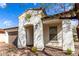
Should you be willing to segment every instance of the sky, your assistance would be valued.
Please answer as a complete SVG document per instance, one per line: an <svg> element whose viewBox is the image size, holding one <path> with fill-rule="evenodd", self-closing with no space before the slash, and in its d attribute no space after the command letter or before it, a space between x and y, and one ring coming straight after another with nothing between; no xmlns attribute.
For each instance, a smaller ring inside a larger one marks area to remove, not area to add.
<svg viewBox="0 0 79 59"><path fill-rule="evenodd" d="M1 4L0 2L0 28L2 28L13 27L18 26L18 16L22 14L23 12L29 8L36 7L38 6L34 6L33 4L28 4L24 5L26 4L21 5L23 4L20 4L16 3L18 4L13 3L5 4L7 3L3 3Z"/></svg>
<svg viewBox="0 0 79 59"><path fill-rule="evenodd" d="M18 19L19 15L20 15L28 9L31 8L39 8L40 6L40 4L36 3L0 3L0 28L7 28L14 27L18 26L18 22L19 24L18 20L20 19ZM48 15L52 15L63 12L63 9L61 8L57 5L54 6L53 4L52 7L50 9L46 9L47 16ZM73 7L71 6L68 7L68 4L64 5L66 6L66 10L69 10ZM78 22L76 21L71 21L75 24ZM52 11L51 12L51 10L52 10Z"/></svg>

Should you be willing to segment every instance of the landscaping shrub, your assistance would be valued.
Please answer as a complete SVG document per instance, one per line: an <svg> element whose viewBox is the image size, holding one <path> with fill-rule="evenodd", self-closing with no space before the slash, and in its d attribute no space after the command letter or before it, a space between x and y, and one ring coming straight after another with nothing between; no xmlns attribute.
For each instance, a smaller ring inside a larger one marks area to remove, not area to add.
<svg viewBox="0 0 79 59"><path fill-rule="evenodd" d="M31 16L30 14L26 14L26 20L29 21L31 20L29 20Z"/></svg>
<svg viewBox="0 0 79 59"><path fill-rule="evenodd" d="M32 52L36 53L37 52L37 48L36 47L32 47L31 51L32 49Z"/></svg>
<svg viewBox="0 0 79 59"><path fill-rule="evenodd" d="M71 55L72 53L72 51L69 47L67 50L67 55Z"/></svg>

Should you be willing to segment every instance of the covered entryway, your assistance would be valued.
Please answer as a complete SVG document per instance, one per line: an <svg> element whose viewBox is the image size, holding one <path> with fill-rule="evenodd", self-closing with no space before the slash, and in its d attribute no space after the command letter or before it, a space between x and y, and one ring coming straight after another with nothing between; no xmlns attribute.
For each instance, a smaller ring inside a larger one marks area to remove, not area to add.
<svg viewBox="0 0 79 59"><path fill-rule="evenodd" d="M44 45L47 46L53 47L54 46L62 46L62 31L61 33L62 29L62 21L59 19L50 19L52 20L47 20L43 21L43 31L44 41ZM60 37L60 38L59 39L59 37Z"/></svg>
<svg viewBox="0 0 79 59"><path fill-rule="evenodd" d="M30 24L26 26L25 25L26 35L26 45L29 46L33 46L34 38L34 33L33 26L34 25Z"/></svg>

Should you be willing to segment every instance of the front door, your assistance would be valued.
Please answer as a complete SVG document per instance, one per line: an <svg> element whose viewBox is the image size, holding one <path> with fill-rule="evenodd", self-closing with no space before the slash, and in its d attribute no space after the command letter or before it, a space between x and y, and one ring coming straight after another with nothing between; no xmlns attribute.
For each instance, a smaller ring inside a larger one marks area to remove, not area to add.
<svg viewBox="0 0 79 59"><path fill-rule="evenodd" d="M27 28L26 33L26 45L29 46L33 46L33 37L34 39L33 35L34 37L33 33L34 35L33 30L33 26L31 26Z"/></svg>

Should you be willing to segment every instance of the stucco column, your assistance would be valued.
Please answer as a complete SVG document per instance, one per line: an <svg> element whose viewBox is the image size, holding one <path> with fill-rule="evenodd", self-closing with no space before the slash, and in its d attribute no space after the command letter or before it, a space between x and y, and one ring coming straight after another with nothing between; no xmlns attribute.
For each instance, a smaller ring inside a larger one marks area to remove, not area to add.
<svg viewBox="0 0 79 59"><path fill-rule="evenodd" d="M26 47L26 34L25 29L23 25L24 25L24 19L19 18L21 19L19 19L19 23L18 34L18 45L17 43L18 48L22 48Z"/></svg>
<svg viewBox="0 0 79 59"><path fill-rule="evenodd" d="M9 36L7 31L5 31L5 41L8 45L9 43Z"/></svg>
<svg viewBox="0 0 79 59"><path fill-rule="evenodd" d="M67 20L62 20L62 24L63 36L63 50L72 49L70 50L75 51L73 38L73 34L72 29L71 20L69 19L65 19Z"/></svg>
<svg viewBox="0 0 79 59"><path fill-rule="evenodd" d="M40 17L38 17L35 19L39 21L35 22L34 27L34 47L35 47L39 50L43 50L44 49L44 45L43 34L43 24Z"/></svg>

